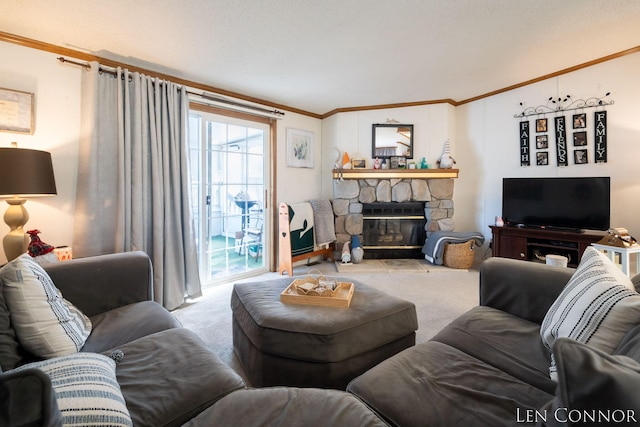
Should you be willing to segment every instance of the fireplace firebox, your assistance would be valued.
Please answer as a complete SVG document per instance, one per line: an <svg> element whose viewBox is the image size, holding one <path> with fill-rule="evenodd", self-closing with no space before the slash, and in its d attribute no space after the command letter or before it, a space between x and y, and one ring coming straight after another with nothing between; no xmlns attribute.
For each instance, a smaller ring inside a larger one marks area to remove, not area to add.
<svg viewBox="0 0 640 427"><path fill-rule="evenodd" d="M370 259L423 258L422 248L426 238L425 225L426 221L424 212L425 206L424 202L377 202L375 203L363 203L363 241L364 257Z"/></svg>

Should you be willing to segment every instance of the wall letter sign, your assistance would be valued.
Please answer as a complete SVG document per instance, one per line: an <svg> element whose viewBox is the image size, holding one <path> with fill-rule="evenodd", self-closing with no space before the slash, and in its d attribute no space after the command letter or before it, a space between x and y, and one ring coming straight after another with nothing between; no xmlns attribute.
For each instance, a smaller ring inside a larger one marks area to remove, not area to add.
<svg viewBox="0 0 640 427"><path fill-rule="evenodd" d="M530 166L530 148L529 125L529 121L520 122L519 130L520 146L520 150L521 166Z"/></svg>
<svg viewBox="0 0 640 427"><path fill-rule="evenodd" d="M567 166L568 164L567 148L566 135L566 124L564 116L554 118L556 140L557 160L557 166Z"/></svg>
<svg viewBox="0 0 640 427"><path fill-rule="evenodd" d="M595 121L595 163L607 163L607 111L597 111L594 113Z"/></svg>

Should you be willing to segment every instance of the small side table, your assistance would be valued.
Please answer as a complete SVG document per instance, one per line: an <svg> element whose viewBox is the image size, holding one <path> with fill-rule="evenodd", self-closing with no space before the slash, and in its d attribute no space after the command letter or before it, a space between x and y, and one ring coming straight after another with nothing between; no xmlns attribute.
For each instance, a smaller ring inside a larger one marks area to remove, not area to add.
<svg viewBox="0 0 640 427"><path fill-rule="evenodd" d="M594 243L591 245L598 250L605 253L609 259L616 263L616 254L619 254L621 267L622 270L627 276L631 277L638 273L640 268L640 244L628 247L617 247ZM635 272L630 272L630 255L635 255L636 259L635 268Z"/></svg>

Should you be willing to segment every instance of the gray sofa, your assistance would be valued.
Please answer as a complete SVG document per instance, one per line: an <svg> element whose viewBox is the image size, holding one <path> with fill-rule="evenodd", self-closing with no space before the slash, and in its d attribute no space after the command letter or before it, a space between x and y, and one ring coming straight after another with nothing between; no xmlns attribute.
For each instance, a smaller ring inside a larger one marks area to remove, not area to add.
<svg viewBox="0 0 640 427"><path fill-rule="evenodd" d="M540 327L546 313L571 277L575 270L502 258L490 258L482 264L480 276L480 305L462 315L427 342L419 344L386 360L351 382L346 390L357 396L390 424L400 426L503 426L526 425L637 425L640 420L640 398L637 394L640 382L640 324L629 331L612 355L607 354L566 338L559 339L553 349L560 377L557 383L549 378L550 353L541 342ZM637 288L639 279L632 280Z"/></svg>
<svg viewBox="0 0 640 427"><path fill-rule="evenodd" d="M340 425L344 422L356 426L361 420L368 425L387 425L357 399L344 391L286 388L248 390L242 378L210 351L195 334L182 327L172 314L153 301L152 268L149 258L141 251L71 260L49 265L45 269L63 296L90 318L93 328L81 351L114 356L119 360L116 366L116 377L134 426L160 426L261 425L282 422L288 425ZM50 379L37 369L12 369L36 359L22 348L11 325L8 309L0 291L0 390L0 426L61 426L61 415Z"/></svg>
<svg viewBox="0 0 640 427"><path fill-rule="evenodd" d="M148 258L139 252L67 261L48 268L48 272L66 297L91 317L95 327L82 350L110 354L119 349L124 356L115 371L134 426L201 426L224 425L253 426L277 425L458 426L567 425L560 422L571 417L603 416L635 426L640 418L640 400L637 396L640 380L640 325L630 330L611 355L567 339L559 339L554 348L559 378L558 384L548 379L549 353L541 344L539 331L541 320L572 274L574 270L493 257L482 264L480 279L480 305L459 317L428 342L411 347L386 360L350 382L346 391L289 387L247 388L242 379L208 350L200 339L179 325L170 313L151 301L151 268ZM60 416L48 377L33 369L22 373L7 369L7 362L23 363L30 360L17 345L5 345L12 332L5 315L0 316L1 360L4 373L0 373L0 425L49 426L60 425Z"/></svg>

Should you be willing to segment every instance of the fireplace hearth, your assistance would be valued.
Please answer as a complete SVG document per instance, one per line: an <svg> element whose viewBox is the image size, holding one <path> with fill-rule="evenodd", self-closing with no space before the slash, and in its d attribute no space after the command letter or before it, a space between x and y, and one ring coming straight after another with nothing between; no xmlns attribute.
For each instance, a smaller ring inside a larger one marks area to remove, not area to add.
<svg viewBox="0 0 640 427"><path fill-rule="evenodd" d="M453 231L454 227L453 215L454 211L453 197L454 179L448 176L452 173L457 177L457 170L427 170L385 171L366 170L362 172L351 170L349 177L334 173L333 188L334 197L332 201L335 218L336 242L338 248L342 248L345 242L350 242L353 236L358 236L363 245L365 258L374 259L423 258L422 247L429 233L438 230ZM362 179L355 178L364 175Z"/></svg>

